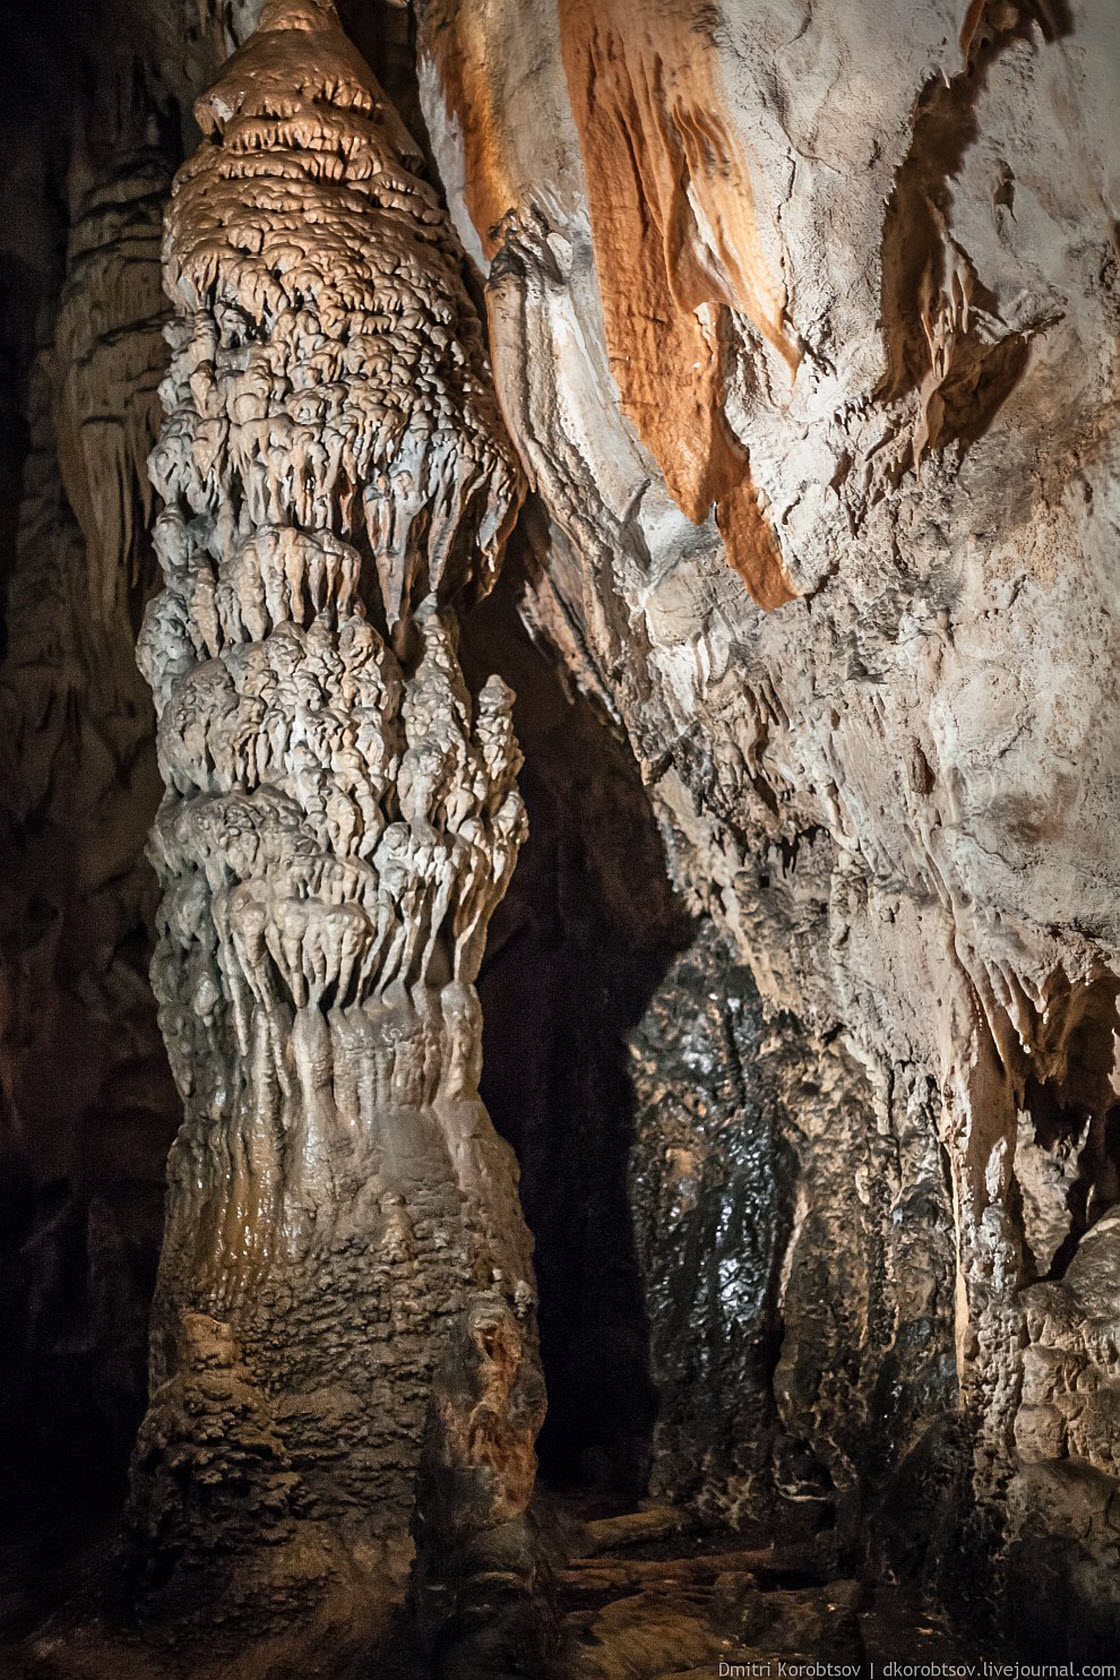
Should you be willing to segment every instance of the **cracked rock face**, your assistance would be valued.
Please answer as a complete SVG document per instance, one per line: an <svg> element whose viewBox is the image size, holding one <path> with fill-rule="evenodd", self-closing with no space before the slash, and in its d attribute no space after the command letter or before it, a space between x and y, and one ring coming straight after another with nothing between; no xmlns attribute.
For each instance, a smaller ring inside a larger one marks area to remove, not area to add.
<svg viewBox="0 0 1120 1680"><path fill-rule="evenodd" d="M474 1289L493 1288L531 1321L531 1269L512 1156L493 1131L478 1096L480 1017L474 986L490 913L505 889L524 829L508 689L495 677L470 694L457 661L453 601L489 586L521 486L502 436L452 238L433 194L410 171L411 145L327 3L273 0L252 39L196 108L204 143L177 178L165 224L164 273L175 310L162 432L150 468L164 507L154 531L166 586L148 612L139 653L157 703L159 760L168 786L151 846L164 893L153 979L186 1118L171 1155L167 1223L154 1308L151 1406L134 1458L131 1525L144 1570L157 1581L170 1561L249 1543L263 1510L271 1527L305 1516L384 1535L406 1530L428 1385L444 1336ZM191 1489L209 1484L206 1524Z"/></svg>
<svg viewBox="0 0 1120 1680"><path fill-rule="evenodd" d="M1117 952L1115 545L1116 97L1120 48L1117 19L1099 7L937 3L869 13L841 4L586 6L567 0L512 7L498 0L419 5L424 109L457 224L485 275L498 393L550 525L550 552L530 587L526 611L627 733L664 826L675 876L750 962L767 1008L791 1009L813 1033L840 1033L872 1074L881 1129L917 1101L927 1145L944 1147L952 1201L955 1359L960 1405L974 1442L973 1495L1003 1510L1003 1487L1016 1470L1026 1287L1036 1275L1035 1241L1066 1265L1088 1223L1044 1186L1076 1179L1097 1220L1116 1193L1111 1155L1069 1149L1076 1130L1105 1128L1117 1089L1112 1060ZM1026 1434L1060 1466L1076 1449L1054 1421ZM1018 1121L1032 1106L1068 1117L1055 1127ZM1064 1313L1077 1324L1087 1310L1072 1293Z"/></svg>

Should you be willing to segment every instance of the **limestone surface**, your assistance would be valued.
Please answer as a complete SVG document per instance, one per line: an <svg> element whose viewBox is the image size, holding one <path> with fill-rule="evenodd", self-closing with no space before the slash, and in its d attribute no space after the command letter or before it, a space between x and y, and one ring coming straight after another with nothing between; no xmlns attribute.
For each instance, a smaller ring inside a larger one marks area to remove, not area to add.
<svg viewBox="0 0 1120 1680"><path fill-rule="evenodd" d="M411 172L412 144L325 0L272 0L250 41L196 107L204 142L177 177L164 226L164 271L175 313L152 478L163 504L154 535L166 586L148 610L138 652L156 701L159 760L167 786L150 848L164 892L152 975L185 1120L170 1157L168 1214L151 1333L152 1406L134 1457L130 1520L141 1579L213 1552L260 1544L258 1511L282 1526L300 1517L385 1535L406 1532L430 1376L447 1332L474 1289L519 1299L531 1325L531 1269L512 1156L493 1131L478 1096L480 1017L474 986L490 914L509 880L524 829L508 690L495 678L471 694L457 662L454 602L489 585L520 494L520 475L501 430L452 236L434 194ZM198 1325L231 1346L214 1419L191 1400ZM207 1524L193 1507L193 1486L228 1479L209 1496Z"/></svg>
<svg viewBox="0 0 1120 1680"><path fill-rule="evenodd" d="M970 1623L997 1605L1032 1657L1113 1658L1117 1640L1116 1210L1120 1203L1116 548L1120 13L1100 0L413 0L322 0L98 0L33 9L13 32L14 88L0 105L0 480L6 642L0 690L0 1160L4 1168L3 1411L17 1463L27 1441L77 1444L95 1412L123 1444L134 1429L165 1145L181 1116L131 1512L134 1581L154 1596L214 1538L256 1556L226 1626L326 1594L351 1636L354 1581L330 1535L397 1537L396 1593L425 1418L444 1406L444 1469L473 1489L481 1467L455 1423L485 1365L466 1304L500 1297L536 1359L519 1283L533 1289L512 1161L480 1107L475 973L524 833L506 677L518 688L536 837L522 857L485 972L490 1106L522 1158L525 1213L540 1243L548 1473L740 1526L783 1501L851 1545L854 1568L923 1578ZM709 1662L720 1631L660 1602L644 1557L613 1578L640 1606L605 1601L604 1577L582 1569L587 1634L632 1667ZM154 981L178 1093L170 1088L146 983L156 894L139 849L157 803L156 748L167 790L151 846L164 897ZM757 1602L743 1580L719 1592L719 1622L749 1644ZM459 637L460 610L489 590L525 477L530 487L504 580ZM159 731L131 647L159 568L165 582L140 639ZM175 319L161 342L159 212ZM479 1576L435 1562L472 1615ZM527 1553L494 1565L517 1600ZM510 1427L520 1500L531 1458ZM160 379L167 411L147 486Z"/></svg>
<svg viewBox="0 0 1120 1680"><path fill-rule="evenodd" d="M671 869L695 908L714 917L752 967L766 1008L790 1010L811 1034L840 1035L871 1076L884 1136L917 1100L929 1148L943 1149L952 1207L956 1378L986 1559L998 1555L1023 1377L1024 1290L1038 1275L1034 1241L1061 1270L1116 1192L1112 1148L1074 1146L1074 1137L1106 1135L1116 1097L1118 639L1116 617L1116 100L1120 78L1120 18L1100 5L950 4L869 8L801 0L584 6L576 0L428 0L418 7L424 108L454 217L485 277L497 384L510 429L550 523L547 555L527 585L526 614L629 738L664 830ZM1083 1181L1072 1209L1036 1189L1062 1175Z"/></svg>

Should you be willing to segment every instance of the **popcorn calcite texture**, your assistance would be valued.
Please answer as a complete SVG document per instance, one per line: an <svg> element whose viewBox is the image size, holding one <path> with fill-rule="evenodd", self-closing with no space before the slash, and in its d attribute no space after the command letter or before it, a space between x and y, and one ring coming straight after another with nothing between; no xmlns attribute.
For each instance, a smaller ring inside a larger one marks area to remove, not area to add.
<svg viewBox="0 0 1120 1680"><path fill-rule="evenodd" d="M480 1014L474 987L490 913L506 887L524 831L508 688L494 677L470 693L456 657L455 601L489 587L522 484L499 419L445 213L411 170L415 151L328 4L273 0L248 43L196 107L204 141L177 177L164 225L164 275L174 314L152 478L163 504L154 535L166 586L148 610L138 652L156 701L158 753L167 788L150 845L163 893L152 979L185 1118L170 1159L167 1221L153 1312L150 1409L134 1456L130 1526L140 1584L254 1543L254 1529L307 1521L389 1537L406 1533L430 1378L445 1337L478 1288L517 1302L532 1363L532 1273L512 1154L493 1131L479 1098ZM193 1372L213 1339L229 1344L223 1386Z"/></svg>

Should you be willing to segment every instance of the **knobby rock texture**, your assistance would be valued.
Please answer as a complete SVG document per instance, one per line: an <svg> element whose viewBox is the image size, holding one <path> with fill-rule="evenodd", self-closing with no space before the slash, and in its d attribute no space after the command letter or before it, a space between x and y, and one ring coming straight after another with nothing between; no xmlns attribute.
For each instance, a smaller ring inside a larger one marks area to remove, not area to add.
<svg viewBox="0 0 1120 1680"><path fill-rule="evenodd" d="M445 212L412 170L416 154L373 77L342 32L330 0L273 0L250 41L195 108L204 143L177 175L163 229L172 357L151 476L163 503L154 538L166 585L146 614L139 655L155 696L160 763L167 785L151 848L164 892L152 976L185 1119L171 1154L167 1221L153 1312L150 1407L134 1453L129 1519L139 1581L157 1587L198 1558L288 1537L301 1517L388 1536L406 1531L432 1369L448 1328L476 1290L497 1290L521 1315L532 1354L532 1273L512 1154L494 1132L479 1099L480 1017L474 986L489 918L513 868L524 827L508 689L496 678L471 695L458 665L453 600L489 587L520 493L519 473L501 428Z"/></svg>

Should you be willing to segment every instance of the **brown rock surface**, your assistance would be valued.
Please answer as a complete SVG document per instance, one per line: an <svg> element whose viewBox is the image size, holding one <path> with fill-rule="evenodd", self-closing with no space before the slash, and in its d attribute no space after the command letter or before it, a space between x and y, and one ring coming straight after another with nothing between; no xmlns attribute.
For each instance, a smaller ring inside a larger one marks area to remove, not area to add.
<svg viewBox="0 0 1120 1680"><path fill-rule="evenodd" d="M1114 594L1116 525L1114 123L1120 55L1115 19L1094 7L876 10L775 1L746 7L583 9L546 0L520 9L515 49L501 0L470 0L458 9L462 86L484 81L486 94L450 121L436 54L422 84L434 147L464 239L485 261L496 379L512 432L551 522L551 543L525 610L628 734L665 832L672 871L695 905L720 922L755 973L765 1008L789 1010L814 1037L840 1036L870 1079L875 1131L910 1133L904 1149L946 1163L953 1233L940 1235L937 1267L955 1272L953 1356L984 1556L997 1553L1022 1378L1023 1288L1033 1277L1014 1165L1024 1111L1024 1177L1043 1186L1035 1153L1111 1134L1117 952L1114 758L1120 739ZM695 404L727 425L745 455L796 599L763 616L722 568L733 548L682 489L708 455ZM739 210L736 238L752 242L754 292L681 282L668 308L674 261L720 245L717 200L706 172L663 168L667 116L685 121L700 77L711 123L706 163ZM1114 1193L1110 1148L1077 1152L1082 1213L1048 1192L1049 1231L1031 1211L1031 1236L1063 1266ZM502 113L486 142L509 197L493 249L481 253L460 184L471 124ZM714 298L723 306L719 383L686 378L673 335L703 333ZM657 325L643 354L621 361L624 310ZM781 1364L820 1335L791 1299ZM907 1217L888 1194L877 1219L889 1254ZM761 308L758 275L785 310Z"/></svg>

